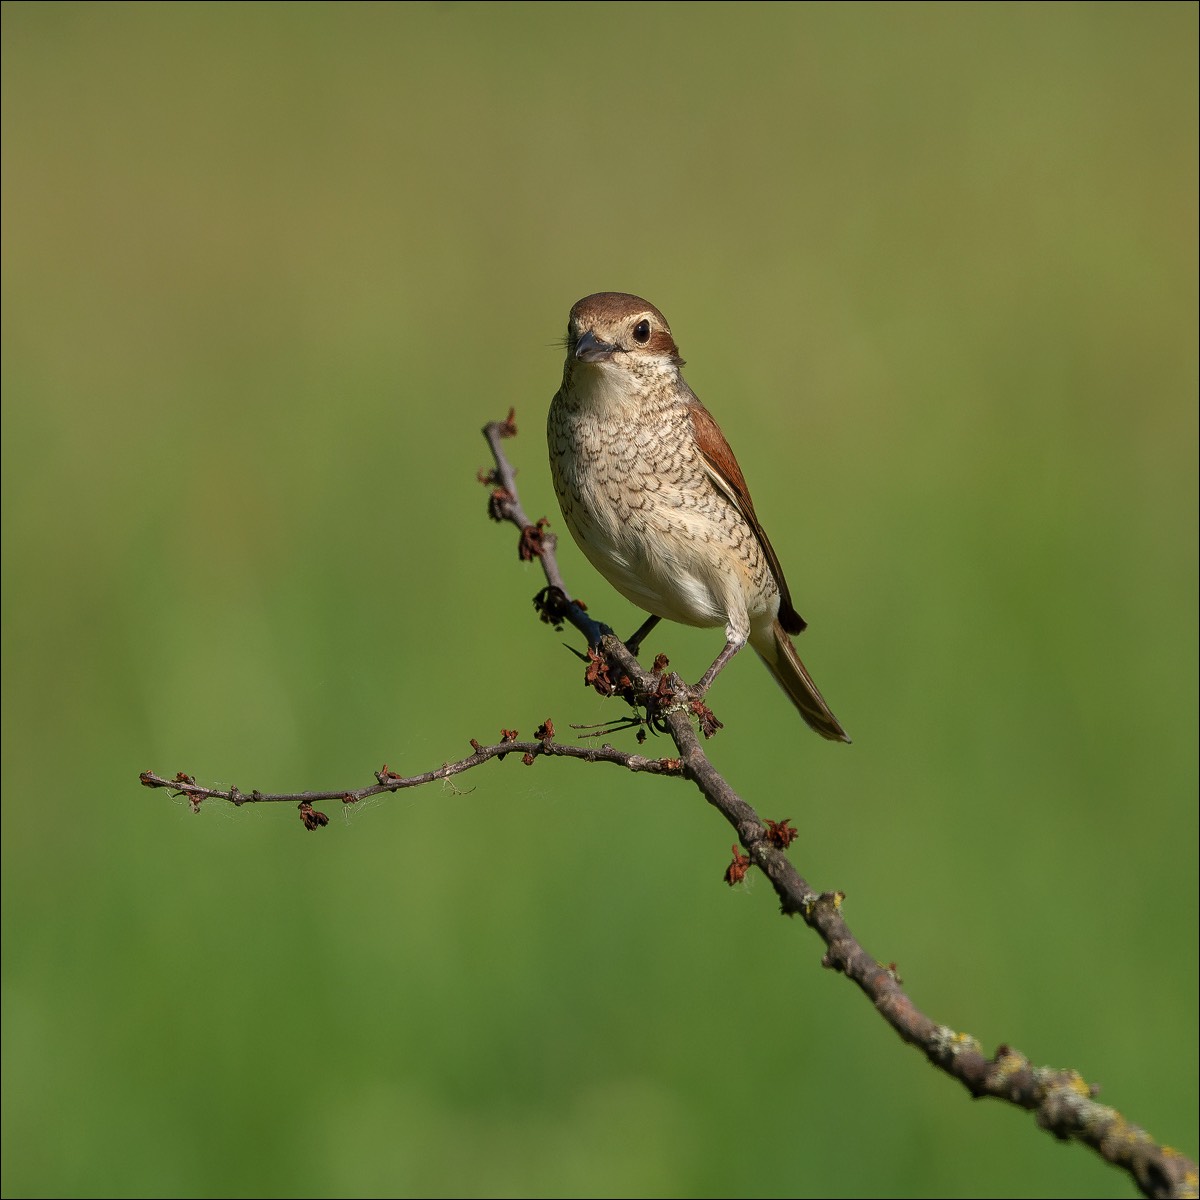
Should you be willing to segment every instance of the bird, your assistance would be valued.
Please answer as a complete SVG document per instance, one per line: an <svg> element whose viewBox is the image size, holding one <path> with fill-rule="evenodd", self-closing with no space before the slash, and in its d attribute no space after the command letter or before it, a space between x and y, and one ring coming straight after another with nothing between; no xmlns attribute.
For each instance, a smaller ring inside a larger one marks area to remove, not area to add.
<svg viewBox="0 0 1200 1200"><path fill-rule="evenodd" d="M661 618L696 627L724 626L726 645L689 694L702 699L725 665L749 642L812 729L830 741L851 741L804 667L789 636L804 630L775 551L758 518L744 476L720 426L684 381L680 354L666 318L652 303L629 293L601 292L582 297L569 311L562 382L548 409L547 436L553 483L565 523L585 557L621 595L651 615L626 644L634 653Z"/></svg>

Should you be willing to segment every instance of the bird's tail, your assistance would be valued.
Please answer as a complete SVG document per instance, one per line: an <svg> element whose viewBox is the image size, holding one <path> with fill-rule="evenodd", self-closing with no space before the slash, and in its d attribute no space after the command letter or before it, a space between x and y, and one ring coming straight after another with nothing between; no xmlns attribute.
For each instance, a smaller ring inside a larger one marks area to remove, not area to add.
<svg viewBox="0 0 1200 1200"><path fill-rule="evenodd" d="M760 633L751 633L751 643L768 668L795 705L806 723L816 732L826 739L849 743L851 740L827 705L798 655L789 636L777 619L771 626Z"/></svg>

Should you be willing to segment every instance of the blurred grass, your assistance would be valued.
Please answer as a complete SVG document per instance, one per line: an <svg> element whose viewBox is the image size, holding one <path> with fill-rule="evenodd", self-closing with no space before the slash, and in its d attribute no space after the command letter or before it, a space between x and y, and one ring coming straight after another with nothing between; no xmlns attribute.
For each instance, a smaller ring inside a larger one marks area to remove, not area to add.
<svg viewBox="0 0 1200 1200"><path fill-rule="evenodd" d="M481 425L515 405L523 435L512 445L529 509L554 515L541 431L568 306L589 290L632 289L663 307L689 360L688 377L733 441L806 618L805 658L856 741L845 753L811 738L750 659L722 676L714 759L762 813L799 824L795 857L814 885L845 888L853 927L934 1017L1084 1074L1133 1120L1194 1155L1197 979L1196 6L1182 5L956 6L14 5L3 6L3 1192L7 1195L1132 1195L1128 1181L1083 1150L1056 1146L1023 1114L975 1104L897 1043L844 982L820 971L812 936L778 919L761 880L731 894L718 883L731 834L684 787L564 764L498 765L449 788L365 805L310 838L291 812L187 808L135 785L144 767L270 789L360 785L379 764L424 770L498 730L611 716L528 606L539 577L483 517ZM567 546L563 563L592 606L624 628L637 619ZM716 634L663 628L659 644L688 675L711 660Z"/></svg>

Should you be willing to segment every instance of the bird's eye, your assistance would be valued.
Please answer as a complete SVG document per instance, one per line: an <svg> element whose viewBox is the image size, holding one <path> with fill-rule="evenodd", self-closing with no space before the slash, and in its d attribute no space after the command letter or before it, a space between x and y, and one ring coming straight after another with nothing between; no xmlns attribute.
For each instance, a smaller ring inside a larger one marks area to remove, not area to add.
<svg viewBox="0 0 1200 1200"><path fill-rule="evenodd" d="M651 332L650 323L647 319L643 319L634 326L633 335L635 341L643 345L649 341Z"/></svg>

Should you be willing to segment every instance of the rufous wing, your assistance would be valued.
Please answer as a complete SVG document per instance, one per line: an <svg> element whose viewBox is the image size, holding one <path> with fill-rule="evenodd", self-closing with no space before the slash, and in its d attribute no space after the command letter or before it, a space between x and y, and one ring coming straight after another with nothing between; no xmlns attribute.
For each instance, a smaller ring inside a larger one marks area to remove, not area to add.
<svg viewBox="0 0 1200 1200"><path fill-rule="evenodd" d="M752 529L765 555L780 592L779 622L787 633L798 634L808 625L793 607L788 586L777 556L757 517L747 484L732 449L716 421L694 394L688 404L695 441L713 482L739 511Z"/></svg>

